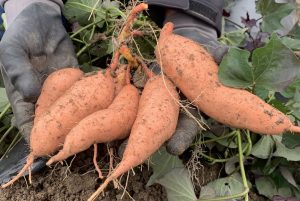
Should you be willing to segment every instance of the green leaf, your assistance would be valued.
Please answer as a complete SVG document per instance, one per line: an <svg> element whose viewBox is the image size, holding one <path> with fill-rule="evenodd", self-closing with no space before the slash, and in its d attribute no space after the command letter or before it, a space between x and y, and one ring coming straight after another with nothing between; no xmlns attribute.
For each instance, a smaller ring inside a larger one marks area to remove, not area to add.
<svg viewBox="0 0 300 201"><path fill-rule="evenodd" d="M251 65L248 61L250 54L250 52L236 48L230 48L228 52L224 57L219 67L219 78L222 83L228 86L240 88L246 88L252 86L254 81L253 72L252 66Z"/></svg>
<svg viewBox="0 0 300 201"><path fill-rule="evenodd" d="M300 51L300 41L299 39L295 39L288 37L283 37L281 40L283 44L284 44L289 48L295 51Z"/></svg>
<svg viewBox="0 0 300 201"><path fill-rule="evenodd" d="M222 83L228 86L239 88L255 87L263 89L263 88L277 92L282 91L295 80L300 73L300 61L291 50L284 45L276 34L273 34L267 44L263 47L255 49L252 56L252 66L248 61L250 53L246 51L235 48L230 49L221 62L219 70L219 78Z"/></svg>
<svg viewBox="0 0 300 201"><path fill-rule="evenodd" d="M237 157L236 157L229 159L225 164L225 171L227 175L229 175L233 173L233 172L237 170L237 166L239 165L239 158Z"/></svg>
<svg viewBox="0 0 300 201"><path fill-rule="evenodd" d="M118 1L116 1L104 0L102 6L105 10L109 11L111 16L114 17L116 17L120 15L124 15L119 9L120 6Z"/></svg>
<svg viewBox="0 0 300 201"><path fill-rule="evenodd" d="M286 180L290 184L292 185L299 190L299 189L293 175L292 174L290 170L286 167L281 166L280 168L279 166L279 169L282 175Z"/></svg>
<svg viewBox="0 0 300 201"><path fill-rule="evenodd" d="M281 143L281 141L276 140L276 150L274 154L272 155L274 156L286 158L289 161L300 161L300 147L295 147L297 148L291 149L287 148L284 144Z"/></svg>
<svg viewBox="0 0 300 201"><path fill-rule="evenodd" d="M286 114L291 111L290 110L290 109L280 101L276 99L274 99L269 102L268 103L277 109L285 114Z"/></svg>
<svg viewBox="0 0 300 201"><path fill-rule="evenodd" d="M253 146L251 153L252 155L257 157L258 158L264 159L268 159L272 153L273 152L273 148L275 144L275 143L271 136L265 135L263 135L259 141Z"/></svg>
<svg viewBox="0 0 300 201"><path fill-rule="evenodd" d="M100 20L106 21L110 19L111 18L115 18L123 14L119 9L119 3L115 1L106 0L102 1L96 0L68 0L66 4L65 5L64 14L69 21L72 22L78 21L80 25L86 25L92 22L94 18L90 16L92 12L94 16L97 21Z"/></svg>
<svg viewBox="0 0 300 201"><path fill-rule="evenodd" d="M103 41L100 41L102 42L98 43L93 47L89 50L89 53L100 58L110 54L113 52L113 47L112 40L107 40Z"/></svg>
<svg viewBox="0 0 300 201"><path fill-rule="evenodd" d="M201 188L200 199L209 199L218 197L222 197L226 196L233 195L240 193L244 191L244 187L240 177L238 173L237 173L230 176L223 178L215 180L209 183L205 186Z"/></svg>
<svg viewBox="0 0 300 201"><path fill-rule="evenodd" d="M296 147L299 147L300 145L300 135L297 135L289 133L284 133L286 134L283 134L282 142L287 148L292 149Z"/></svg>
<svg viewBox="0 0 300 201"><path fill-rule="evenodd" d="M296 79L300 72L300 62L293 52L282 43L276 34L272 34L271 38L267 45L263 47L257 49L253 52L252 63L254 70L254 80L256 84L273 91L282 91L291 83Z"/></svg>
<svg viewBox="0 0 300 201"><path fill-rule="evenodd" d="M168 201L193 201L197 200L189 174L186 168L174 168L173 170L166 174L161 178L157 180L157 184L158 183L165 187L167 192Z"/></svg>
<svg viewBox="0 0 300 201"><path fill-rule="evenodd" d="M225 32L219 39L219 41L226 45L233 46L240 46L244 42L246 37L245 33L247 30L247 28L242 28L244 29L240 29L229 32Z"/></svg>
<svg viewBox="0 0 300 201"><path fill-rule="evenodd" d="M285 90L281 92L282 95L287 98L293 98L296 102L300 102L300 77L296 79L291 83L289 85Z"/></svg>
<svg viewBox="0 0 300 201"><path fill-rule="evenodd" d="M92 11L93 11L94 13L93 8L97 9L94 11L97 11L100 7L100 3L101 5L102 1L98 2L98 0L68 0L65 5L64 8L64 14L67 19L72 22L78 21L81 25L85 25L88 24L88 20ZM104 12L103 14L103 20L104 18ZM92 19L90 19L90 22L92 22Z"/></svg>
<svg viewBox="0 0 300 201"><path fill-rule="evenodd" d="M292 5L288 3L282 4L284 3L276 3L275 0L262 0L260 1L256 1L257 3L257 11L261 13L263 17L263 21L261 26L262 30L262 31L271 33L283 27L281 23L282 18L283 18L291 13L294 9Z"/></svg>
<svg viewBox="0 0 300 201"><path fill-rule="evenodd" d="M278 188L272 179L268 177L262 177L255 180L256 187L260 195L263 195L271 199L275 196L280 196L284 198L288 198L292 196L293 196L292 190L291 188L287 186L281 187Z"/></svg>
<svg viewBox="0 0 300 201"><path fill-rule="evenodd" d="M289 34L291 37L298 39L300 39L300 26L296 24L296 25L291 31Z"/></svg>
<svg viewBox="0 0 300 201"><path fill-rule="evenodd" d="M150 161L150 165L153 170L153 174L151 176L147 184L147 186L149 186L157 182L158 178L159 179L171 171L172 169L177 168L183 168L184 166L182 162L178 157L179 156L174 156L170 154L167 152L165 147L163 145L156 153L151 156Z"/></svg>
<svg viewBox="0 0 300 201"><path fill-rule="evenodd" d="M271 178L267 177L262 177L255 179L255 182L256 188L261 196L262 194L270 199L272 199L273 196L278 194L276 188L276 186L274 182Z"/></svg>

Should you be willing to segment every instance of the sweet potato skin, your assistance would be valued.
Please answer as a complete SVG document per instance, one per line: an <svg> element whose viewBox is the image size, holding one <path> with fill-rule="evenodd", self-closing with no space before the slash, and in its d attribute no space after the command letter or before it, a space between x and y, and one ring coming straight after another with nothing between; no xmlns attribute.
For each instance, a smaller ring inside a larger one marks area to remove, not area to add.
<svg viewBox="0 0 300 201"><path fill-rule="evenodd" d="M148 80L141 95L137 117L134 123L123 155L122 160L116 168L96 191L88 200L89 201L95 200L98 195L103 191L110 182L132 168L144 162L148 158L166 141L172 136L176 128L179 112L179 105L178 103L179 99L178 94L172 82L168 78L157 75Z"/></svg>
<svg viewBox="0 0 300 201"><path fill-rule="evenodd" d="M133 125L126 148L125 149L122 160L119 166L122 173L144 162L148 158L166 141L172 136L176 128L179 112L179 107L178 102L179 100L177 92L174 85L165 77L165 78L159 75L153 77L147 81L141 96L137 117ZM117 168L115 172L119 172Z"/></svg>
<svg viewBox="0 0 300 201"><path fill-rule="evenodd" d="M68 89L85 74L78 68L68 67L70 68L64 68L56 71L50 74L47 78L44 83L41 91L41 95L39 97L35 106L35 116L34 121L35 121L48 109L49 109L52 104Z"/></svg>
<svg viewBox="0 0 300 201"><path fill-rule="evenodd" d="M77 123L85 117L94 112L108 107L111 103L114 97L114 86L112 78L110 76L106 76L101 73L97 73L97 74L85 77L79 80L58 99L53 104L47 112L42 116L40 118L33 127L30 139L30 147L34 156L42 156L50 154L58 149L60 145L62 145L67 134Z"/></svg>
<svg viewBox="0 0 300 201"><path fill-rule="evenodd" d="M98 143L110 142L110 141L127 138L129 134L134 121L136 118L138 108L139 100L139 93L137 89L132 85L128 84L121 90L110 106L106 109L95 112L90 115L86 117L75 126L68 134L65 139L63 149L56 155L51 158L47 163L47 166L55 161L60 161L65 159L68 157L87 149L92 145Z"/></svg>
<svg viewBox="0 0 300 201"><path fill-rule="evenodd" d="M258 97L245 90L237 89L224 86L219 82L218 75L218 67L211 55L199 44L193 41L178 35L172 34L172 23L167 23L163 30L156 49L156 56L163 70L166 74L191 102L202 111L217 121L232 127L248 129L254 132L262 134L280 134L291 129L292 125L288 117L262 100Z"/></svg>

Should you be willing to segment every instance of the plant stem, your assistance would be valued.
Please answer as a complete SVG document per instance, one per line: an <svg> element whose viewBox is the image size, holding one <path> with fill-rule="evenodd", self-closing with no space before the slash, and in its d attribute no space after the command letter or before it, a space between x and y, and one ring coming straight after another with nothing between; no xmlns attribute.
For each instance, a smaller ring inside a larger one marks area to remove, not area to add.
<svg viewBox="0 0 300 201"><path fill-rule="evenodd" d="M0 159L0 162L7 154L8 153L9 153L12 148L18 143L21 138L20 137L21 133L19 132L18 132L12 142L9 146L6 151ZM18 139L19 137L19 141Z"/></svg>
<svg viewBox="0 0 300 201"><path fill-rule="evenodd" d="M70 38L72 39L78 34L84 30L89 28L95 25L103 20L103 19L95 21L94 22L83 27L78 30L71 35Z"/></svg>
<svg viewBox="0 0 300 201"><path fill-rule="evenodd" d="M244 187L244 191L240 193L233 195L221 197L214 198L208 199L199 199L196 201L214 201L229 200L237 198L245 197L245 201L247 201L249 200L248 195L249 189L246 177L243 161L243 155L242 144L241 135L239 130L237 130L237 141L239 153L239 160L241 172L242 180ZM247 146L250 146L248 143Z"/></svg>
<svg viewBox="0 0 300 201"><path fill-rule="evenodd" d="M10 125L6 125L0 128L0 133L4 130L10 127L8 126Z"/></svg>
<svg viewBox="0 0 300 201"><path fill-rule="evenodd" d="M3 141L7 136L13 128L12 124L8 129L3 135L0 140L0 145Z"/></svg>
<svg viewBox="0 0 300 201"><path fill-rule="evenodd" d="M96 61L102 58L102 55L100 58L99 56L93 59L89 62L91 64Z"/></svg>
<svg viewBox="0 0 300 201"><path fill-rule="evenodd" d="M231 137L232 136L236 135L236 130L233 131L228 134L218 137L203 141L197 142L197 144L204 144L213 142L227 138Z"/></svg>
<svg viewBox="0 0 300 201"><path fill-rule="evenodd" d="M214 158L203 153L200 153L200 155L210 161L211 161L211 164L218 163L223 163L228 161L231 160L231 159L236 157L240 155L238 154L237 154L233 156L228 158L224 158L220 159ZM245 152L247 149L248 151L248 146L250 145L247 144L242 151Z"/></svg>
<svg viewBox="0 0 300 201"><path fill-rule="evenodd" d="M96 25L95 27L95 24L92 28L91 34L89 38L89 43L91 41L94 35Z"/></svg>
<svg viewBox="0 0 300 201"><path fill-rule="evenodd" d="M248 148L245 154L247 156L249 156L251 154L252 148L252 142L250 134L250 132L247 128L246 132L246 136L248 145Z"/></svg>
<svg viewBox="0 0 300 201"><path fill-rule="evenodd" d="M249 189L246 176L244 166L243 159L244 159L242 147L242 143L240 131L238 129L237 136L239 155L239 159L240 167L241 172L242 180L245 190L245 192L248 192L245 195L245 201L246 201L250 200L248 198L248 193Z"/></svg>
<svg viewBox="0 0 300 201"><path fill-rule="evenodd" d="M227 162L230 158L221 159L217 159L209 156L203 153L200 153L201 156L206 159L210 161L212 161L211 164L218 163L222 163Z"/></svg>
<svg viewBox="0 0 300 201"><path fill-rule="evenodd" d="M78 57L88 48L93 44L91 43L89 43L87 44L77 52L76 56Z"/></svg>
<svg viewBox="0 0 300 201"><path fill-rule="evenodd" d="M76 38L72 38L72 40L83 44L87 44L85 42L81 40Z"/></svg>
<svg viewBox="0 0 300 201"><path fill-rule="evenodd" d="M0 119L2 119L2 118L6 112L7 112L10 107L10 103L7 103L5 107L1 113L0 115Z"/></svg>

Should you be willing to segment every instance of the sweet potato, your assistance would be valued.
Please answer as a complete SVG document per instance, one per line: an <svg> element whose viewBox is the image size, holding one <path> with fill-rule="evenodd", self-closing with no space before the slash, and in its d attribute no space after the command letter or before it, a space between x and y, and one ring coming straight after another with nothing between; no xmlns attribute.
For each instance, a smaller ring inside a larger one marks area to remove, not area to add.
<svg viewBox="0 0 300 201"><path fill-rule="evenodd" d="M53 103L47 112L39 117L38 121L36 121L33 127L30 138L30 146L31 152L28 157L27 162L21 171L11 181L6 184L2 185L2 189L10 185L18 179L31 165L36 157L45 156L50 154L57 150L62 145L67 134L77 123L85 117L94 112L108 107L111 103L114 97L114 89L115 89L112 77L110 75L108 70L106 75L99 73L89 76L84 77L78 81Z"/></svg>
<svg viewBox="0 0 300 201"><path fill-rule="evenodd" d="M149 157L166 141L171 137L175 130L179 113L178 95L173 84L165 77L165 78L159 75L148 80L143 90L139 105L137 117L133 125L129 138L128 143L125 149L122 160L118 166L93 195L88 200L93 200L102 192L109 182L115 179L132 168L144 162Z"/></svg>
<svg viewBox="0 0 300 201"><path fill-rule="evenodd" d="M173 23L167 23L161 32L160 38L157 45L155 54L162 69L166 74L192 103L209 116L219 122L229 126L237 128L248 129L256 133L263 134L280 134L286 131L296 132L300 132L300 128L293 125L288 117L253 94L245 90L227 87L222 84L218 79L218 67L213 58L206 50L197 43L191 40L172 33L173 27Z"/></svg>
<svg viewBox="0 0 300 201"><path fill-rule="evenodd" d="M139 100L139 93L137 89L132 85L128 84L123 88L114 100L112 104L106 109L95 112L85 118L76 125L68 134L65 139L63 149L59 151L58 155L51 157L47 164L48 166L54 162L63 160L75 154L88 149L92 145L98 143L110 142L110 141L127 138L129 134L137 113Z"/></svg>
<svg viewBox="0 0 300 201"><path fill-rule="evenodd" d="M76 68L73 68L69 67L71 68L64 68L60 70L58 70L50 74L47 78L44 83L41 91L41 95L39 97L35 106L35 116L34 121L35 121L48 109L49 109L52 104L68 89L85 74L80 69Z"/></svg>

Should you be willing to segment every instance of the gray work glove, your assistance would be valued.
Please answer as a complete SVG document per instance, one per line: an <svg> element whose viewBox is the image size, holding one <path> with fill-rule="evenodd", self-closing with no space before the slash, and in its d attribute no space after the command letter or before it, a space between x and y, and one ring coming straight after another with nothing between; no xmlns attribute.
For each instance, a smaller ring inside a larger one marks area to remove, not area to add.
<svg viewBox="0 0 300 201"><path fill-rule="evenodd" d="M215 1L207 0L146 0L150 7L150 16L161 26L168 22L172 22L174 25L174 33L196 41L206 48L212 55L217 63L220 63L224 54L228 51L228 47L221 44L217 41L218 36L220 35L221 29L222 9L223 11L224 0L213 0ZM167 150L170 154L177 155L181 155L192 143L200 128L194 120L184 113L180 113L176 130L171 139L167 143ZM194 116L199 118L198 114L195 109L190 111Z"/></svg>
<svg viewBox="0 0 300 201"><path fill-rule="evenodd" d="M6 90L15 118L16 125L22 133L28 144L33 121L34 113L35 103L40 93L42 85L44 81L50 73L61 68L78 65L73 46L71 41L62 23L61 11L59 5L51 1L37 2L31 3L24 8L17 16L14 15L13 20L9 15L15 11L11 7L19 7L16 5L24 0L10 0L5 5L5 10L8 20L8 27L0 43L0 54L1 70ZM13 149L7 160L0 161L0 183L4 182L22 166L26 160L23 153L18 155ZM23 143L18 143L21 148L17 146L16 150L22 151L28 153L30 148ZM9 172L9 176L4 172L14 168L14 172ZM26 0L23 2L30 2L30 0Z"/></svg>
<svg viewBox="0 0 300 201"><path fill-rule="evenodd" d="M58 5L55 7L42 3L34 3L25 8L14 20L9 26L4 35L0 44L0 54L1 70L7 92L16 120L17 127L22 131L26 139L28 139L31 127L34 111L34 105L40 93L43 82L50 73L60 68L72 66L78 66L72 43L62 23L60 9Z"/></svg>

